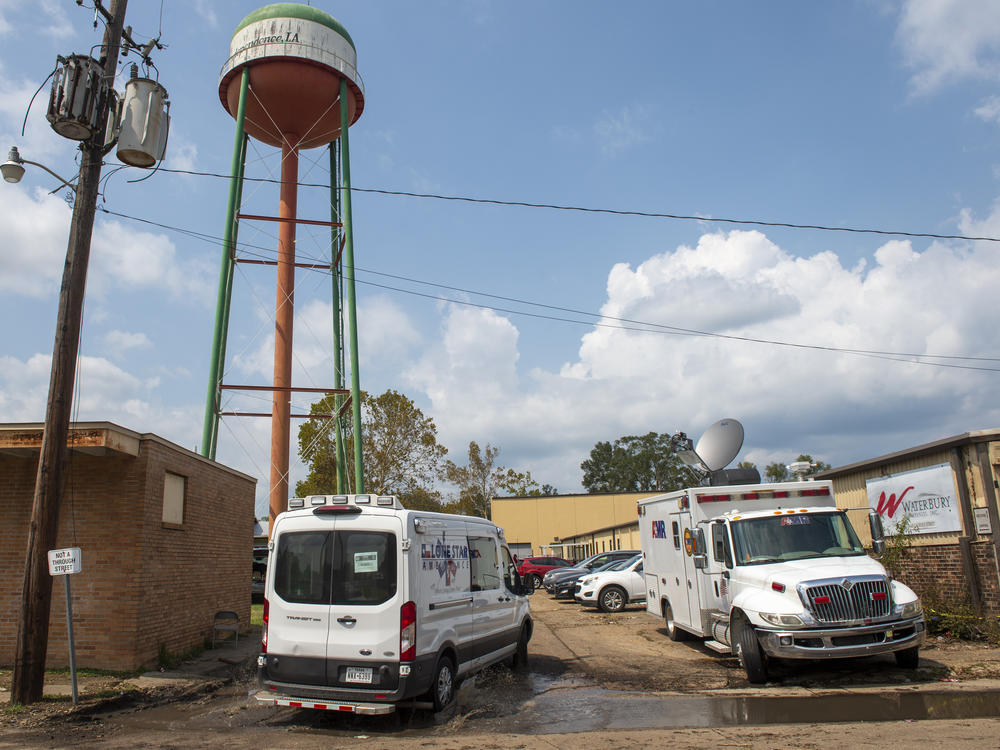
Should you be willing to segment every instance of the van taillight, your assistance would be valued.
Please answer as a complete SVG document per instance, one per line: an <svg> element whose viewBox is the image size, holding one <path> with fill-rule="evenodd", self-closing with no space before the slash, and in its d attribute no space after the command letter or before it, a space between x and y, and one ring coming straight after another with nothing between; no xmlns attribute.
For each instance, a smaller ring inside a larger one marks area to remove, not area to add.
<svg viewBox="0 0 1000 750"><path fill-rule="evenodd" d="M416 608L414 602L410 601L402 605L400 612L400 661L414 662L416 649Z"/></svg>
<svg viewBox="0 0 1000 750"><path fill-rule="evenodd" d="M261 649L262 653L267 653L267 641L269 617L269 603L266 598L263 605L262 628L262 634Z"/></svg>

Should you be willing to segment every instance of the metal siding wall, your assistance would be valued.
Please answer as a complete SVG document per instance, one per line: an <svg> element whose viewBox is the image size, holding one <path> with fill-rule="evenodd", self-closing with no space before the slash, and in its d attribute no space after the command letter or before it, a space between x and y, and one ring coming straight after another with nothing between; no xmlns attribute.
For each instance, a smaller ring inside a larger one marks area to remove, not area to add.
<svg viewBox="0 0 1000 750"><path fill-rule="evenodd" d="M867 523L868 499L865 481L951 462L951 454L948 450L916 458L899 461L832 479L837 506L848 511L848 516L862 541L866 546L871 546L871 537ZM962 532L921 534L910 536L914 546L945 544L955 544ZM963 449L963 459L967 450Z"/></svg>

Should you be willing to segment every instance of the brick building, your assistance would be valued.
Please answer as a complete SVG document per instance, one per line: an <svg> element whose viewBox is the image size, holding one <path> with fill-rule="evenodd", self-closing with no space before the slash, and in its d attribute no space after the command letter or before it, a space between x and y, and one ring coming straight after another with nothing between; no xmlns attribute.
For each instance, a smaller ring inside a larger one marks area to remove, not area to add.
<svg viewBox="0 0 1000 750"><path fill-rule="evenodd" d="M161 653L185 654L211 637L214 612L224 609L237 611L242 627L249 625L255 488L256 480L151 434L139 434L107 422L71 424L69 440L70 448L56 548L81 547L83 570L71 580L76 664L84 668L129 670L156 665ZM13 665L30 515L42 434L41 424L0 424L0 665ZM53 580L47 667L68 665L64 582Z"/></svg>

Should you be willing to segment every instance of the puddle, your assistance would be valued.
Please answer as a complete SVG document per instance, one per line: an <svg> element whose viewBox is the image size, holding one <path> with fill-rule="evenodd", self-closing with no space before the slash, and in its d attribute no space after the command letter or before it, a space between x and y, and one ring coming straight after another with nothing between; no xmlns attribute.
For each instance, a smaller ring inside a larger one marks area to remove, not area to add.
<svg viewBox="0 0 1000 750"><path fill-rule="evenodd" d="M798 697L732 696L707 697L699 696L656 697L634 692L614 692L593 688L558 690L540 695L528 703L520 714L507 717L507 731L535 734L588 731L606 729L641 729L809 723L975 718L1000 716L1000 691L971 693L955 692L890 693L883 695L868 693Z"/></svg>

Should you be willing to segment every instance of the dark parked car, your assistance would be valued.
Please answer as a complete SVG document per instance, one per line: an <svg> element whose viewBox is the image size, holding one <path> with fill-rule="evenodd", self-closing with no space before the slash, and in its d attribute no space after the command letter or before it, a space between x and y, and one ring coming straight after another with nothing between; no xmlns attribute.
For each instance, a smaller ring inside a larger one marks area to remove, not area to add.
<svg viewBox="0 0 1000 750"><path fill-rule="evenodd" d="M268 547L254 547L252 559L252 585L251 589L252 597L262 597L264 593L268 554Z"/></svg>
<svg viewBox="0 0 1000 750"><path fill-rule="evenodd" d="M639 550L617 550L610 552L598 553L571 567L551 571L543 577L543 585L548 593L556 598L573 598L575 585L579 578L610 563L629 559L642 552Z"/></svg>
<svg viewBox="0 0 1000 750"><path fill-rule="evenodd" d="M516 570L525 582L531 582L533 588L540 588L543 576L550 571L568 567L572 564L563 558L548 556L539 556L535 557L527 557L520 561Z"/></svg>

